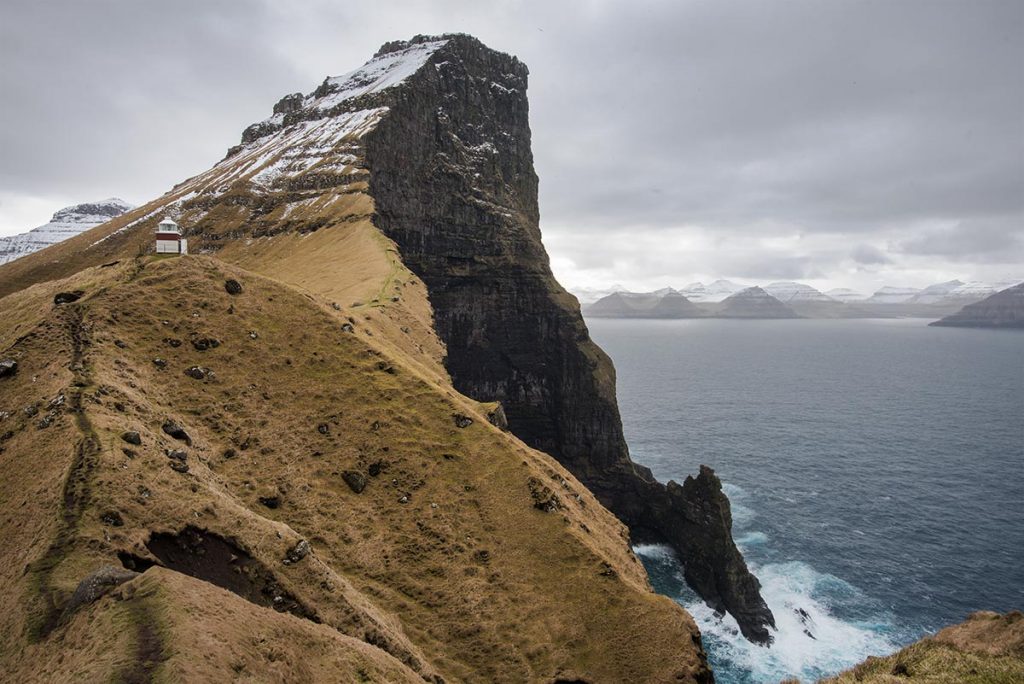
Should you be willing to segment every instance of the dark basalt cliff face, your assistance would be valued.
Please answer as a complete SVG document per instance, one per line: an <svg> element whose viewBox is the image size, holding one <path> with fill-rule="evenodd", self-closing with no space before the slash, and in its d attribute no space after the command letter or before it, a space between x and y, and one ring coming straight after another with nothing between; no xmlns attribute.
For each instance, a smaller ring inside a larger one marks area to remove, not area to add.
<svg viewBox="0 0 1024 684"><path fill-rule="evenodd" d="M539 232L538 180L533 168L526 91L528 70L518 59L489 49L469 36L453 36L404 84L388 92L389 114L363 139L377 226L398 244L404 262L428 285L437 331L447 346L447 367L458 390L480 401L501 401L512 432L532 446L554 455L630 527L634 540L670 543L684 563L688 580L713 608L732 613L749 639L768 644L774 620L731 537L730 505L712 471L706 468L683 484L659 484L647 469L630 461L615 398L615 377L611 361L590 338L576 302L553 278ZM385 45L385 52L409 46L405 43Z"/></svg>

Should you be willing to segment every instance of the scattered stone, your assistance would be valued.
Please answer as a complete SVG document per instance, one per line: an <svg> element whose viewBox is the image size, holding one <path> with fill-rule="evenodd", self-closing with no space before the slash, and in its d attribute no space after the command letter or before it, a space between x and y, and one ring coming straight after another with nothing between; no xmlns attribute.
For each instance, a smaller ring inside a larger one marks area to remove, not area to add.
<svg viewBox="0 0 1024 684"><path fill-rule="evenodd" d="M0 362L0 378L13 376L16 374L18 367L18 363L13 359L2 359Z"/></svg>
<svg viewBox="0 0 1024 684"><path fill-rule="evenodd" d="M354 332L354 328L352 324L350 323L344 323L341 325L341 329L343 332L350 333Z"/></svg>
<svg viewBox="0 0 1024 684"><path fill-rule="evenodd" d="M164 338L164 342L173 348L181 347L182 342L180 339L172 338Z"/></svg>
<svg viewBox="0 0 1024 684"><path fill-rule="evenodd" d="M236 280L232 279L225 280L225 288L226 292L230 295L240 295L243 291L242 285Z"/></svg>
<svg viewBox="0 0 1024 684"><path fill-rule="evenodd" d="M453 418L456 426L459 428L465 428L472 424L473 422L472 418L469 417L462 414L454 414Z"/></svg>
<svg viewBox="0 0 1024 684"><path fill-rule="evenodd" d="M163 432L169 436L180 441L184 441L187 445L192 446L192 441L190 436L181 425L170 419L166 419L162 426Z"/></svg>
<svg viewBox="0 0 1024 684"><path fill-rule="evenodd" d="M222 454L223 458L229 460L235 458L237 454L236 450L233 448L228 448Z"/></svg>
<svg viewBox="0 0 1024 684"><path fill-rule="evenodd" d="M110 565L105 565L85 577L78 585L64 611L65 616L71 615L80 607L94 602L114 588L136 577L139 573Z"/></svg>
<svg viewBox="0 0 1024 684"><path fill-rule="evenodd" d="M185 463L181 461L176 460L172 460L168 462L171 468L171 469L183 474L189 472L189 466Z"/></svg>
<svg viewBox="0 0 1024 684"><path fill-rule="evenodd" d="M534 507L545 512L553 512L563 508L558 495L536 478L532 477L528 481L528 485L533 502Z"/></svg>
<svg viewBox="0 0 1024 684"><path fill-rule="evenodd" d="M208 337L200 337L192 340L193 347L198 351L205 351L209 349L219 347L221 343L216 338Z"/></svg>
<svg viewBox="0 0 1024 684"><path fill-rule="evenodd" d="M385 372L391 374L395 374L395 369L389 362L381 360L383 361L378 361L376 365L377 369Z"/></svg>
<svg viewBox="0 0 1024 684"><path fill-rule="evenodd" d="M161 369L165 369L167 365L167 361L164 359L158 357L153 359L153 363L157 368Z"/></svg>
<svg viewBox="0 0 1024 684"><path fill-rule="evenodd" d="M248 335L250 339L254 339L252 340L258 339L258 333L255 331L249 331Z"/></svg>
<svg viewBox="0 0 1024 684"><path fill-rule="evenodd" d="M409 497L408 495L404 495L397 501L401 504L407 504L409 501Z"/></svg>
<svg viewBox="0 0 1024 684"><path fill-rule="evenodd" d="M176 460L182 462L187 462L187 452L183 450L177 449L170 450L170 449L165 452L169 459Z"/></svg>
<svg viewBox="0 0 1024 684"><path fill-rule="evenodd" d="M323 435L327 435L330 429L328 423L320 423L317 427L318 432Z"/></svg>
<svg viewBox="0 0 1024 684"><path fill-rule="evenodd" d="M349 471L347 470L342 473L342 478L354 493L358 494L362 493L366 486L367 480L363 474L355 471Z"/></svg>
<svg viewBox="0 0 1024 684"><path fill-rule="evenodd" d="M139 446L142 444L140 433L136 431L127 431L121 434L121 439L127 443Z"/></svg>
<svg viewBox="0 0 1024 684"><path fill-rule="evenodd" d="M44 429L49 427L52 423L55 418L55 412L50 412L38 421L36 425L38 429Z"/></svg>
<svg viewBox="0 0 1024 684"><path fill-rule="evenodd" d="M309 542L303 539L298 542L292 548L287 551L285 562L287 564L295 563L300 561L306 557L310 552L310 547Z"/></svg>
<svg viewBox="0 0 1024 684"><path fill-rule="evenodd" d="M279 508L280 504L280 500L279 496L273 495L275 496L267 496L259 497L258 500L261 504L270 509L275 509Z"/></svg>
<svg viewBox="0 0 1024 684"><path fill-rule="evenodd" d="M121 448L124 455L131 459L136 458L137 454L134 450L126 448Z"/></svg>
<svg viewBox="0 0 1024 684"><path fill-rule="evenodd" d="M55 295L54 300L53 299L55 305L60 305L74 302L80 299L84 294L84 290L73 290L75 291L61 292Z"/></svg>
<svg viewBox="0 0 1024 684"><path fill-rule="evenodd" d="M28 405L23 410L26 416L30 417L34 417L38 412L38 408L34 405Z"/></svg>
<svg viewBox="0 0 1024 684"><path fill-rule="evenodd" d="M368 468L368 472L370 476L377 477L387 466L387 462L380 460L370 464Z"/></svg>
<svg viewBox="0 0 1024 684"><path fill-rule="evenodd" d="M122 412L122 413L126 411L126 406L123 402L117 401L119 402L114 402L113 406L114 406L115 410Z"/></svg>
<svg viewBox="0 0 1024 684"><path fill-rule="evenodd" d="M509 431L508 421L502 405L498 402L495 408L487 413L487 418L490 423L503 431Z"/></svg>
<svg viewBox="0 0 1024 684"><path fill-rule="evenodd" d="M199 366L193 366L184 371L187 376L197 380L204 380L213 373L207 368Z"/></svg>
<svg viewBox="0 0 1024 684"><path fill-rule="evenodd" d="M101 515L100 520L105 525L117 527L122 527L124 523L121 515L116 511L107 511Z"/></svg>
<svg viewBox="0 0 1024 684"><path fill-rule="evenodd" d="M331 305L333 309L339 311L341 310L341 306L335 302L332 302Z"/></svg>
<svg viewBox="0 0 1024 684"><path fill-rule="evenodd" d="M123 349L127 348L127 344L123 341L119 339L116 339L113 344L119 348Z"/></svg>

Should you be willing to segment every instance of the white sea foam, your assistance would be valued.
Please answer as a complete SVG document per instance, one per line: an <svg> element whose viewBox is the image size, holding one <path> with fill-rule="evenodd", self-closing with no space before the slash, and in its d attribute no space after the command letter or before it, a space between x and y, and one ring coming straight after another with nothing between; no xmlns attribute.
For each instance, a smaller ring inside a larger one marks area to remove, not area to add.
<svg viewBox="0 0 1024 684"><path fill-rule="evenodd" d="M702 602L696 601L686 605L698 624L706 640L715 640L716 660L729 662L733 668L749 673L749 680L756 682L776 682L788 677L796 677L803 681L815 681L820 677L851 667L870 655L892 653L897 647L882 634L891 626L883 618L866 624L845 621L835 616L830 609L831 598L858 592L854 587L831 575L820 573L804 562L787 562L752 568L762 583L762 594L775 616L777 627L770 649L755 645L741 636L736 621L730 616L718 617Z"/></svg>
<svg viewBox="0 0 1024 684"><path fill-rule="evenodd" d="M686 607L699 626L716 671L716 680L724 682L774 683L791 677L810 682L853 666L868 656L891 653L898 647L884 635L892 632L892 624L886 616L875 616L869 621L860 622L840 619L832 610L837 602L859 602L860 593L855 587L834 576L819 572L804 562L773 563L751 568L762 584L762 594L774 614L777 625L772 646L767 648L750 643L741 634L735 620L730 615L718 616L684 585L680 566L669 548L658 545L637 545L633 551L643 559L659 589L675 592L674 598ZM763 534L755 532L747 534L747 543L760 541Z"/></svg>

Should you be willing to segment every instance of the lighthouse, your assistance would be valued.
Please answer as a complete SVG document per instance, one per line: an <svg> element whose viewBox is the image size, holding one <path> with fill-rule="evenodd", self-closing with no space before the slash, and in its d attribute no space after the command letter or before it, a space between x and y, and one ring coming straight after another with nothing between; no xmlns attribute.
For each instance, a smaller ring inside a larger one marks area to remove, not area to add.
<svg viewBox="0 0 1024 684"><path fill-rule="evenodd" d="M166 218L158 224L156 231L156 254L187 254L187 240L183 238L180 227L171 218Z"/></svg>

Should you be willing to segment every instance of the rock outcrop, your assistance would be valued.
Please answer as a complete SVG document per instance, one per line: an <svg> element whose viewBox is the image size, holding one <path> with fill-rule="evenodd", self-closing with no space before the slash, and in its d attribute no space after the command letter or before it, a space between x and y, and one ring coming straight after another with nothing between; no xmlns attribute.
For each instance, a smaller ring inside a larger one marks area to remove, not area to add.
<svg viewBox="0 0 1024 684"><path fill-rule="evenodd" d="M694 586L708 602L733 614L747 637L766 644L774 620L731 537L729 527L716 524L706 528L708 538L719 534L718 543L696 554L680 530L702 528L706 520L691 517L704 501L688 502L689 490L659 484L648 470L631 462L622 432L611 361L590 338L577 303L554 279L539 231L538 180L533 168L526 90L528 70L518 59L489 49L470 36L451 36L387 101L390 111L364 138L371 196L375 199L374 222L397 244L405 264L423 280L429 291L437 331L447 347L446 366L457 389L481 401L501 401L512 432L529 444L556 457L632 529L634 539L669 543L678 552L689 577L705 578ZM437 39L421 38L385 46L384 51L401 50Z"/></svg>
<svg viewBox="0 0 1024 684"><path fill-rule="evenodd" d="M64 208L55 213L50 222L21 234L7 237L0 237L0 264L4 264L72 237L103 223L132 209L131 205L115 197L102 201L85 203Z"/></svg>
<svg viewBox="0 0 1024 684"><path fill-rule="evenodd" d="M1024 282L998 292L979 302L967 305L958 312L930 324L934 326L1002 328L1024 328Z"/></svg>
<svg viewBox="0 0 1024 684"><path fill-rule="evenodd" d="M0 597L0 667L17 680L225 681L265 671L287 681L712 681L695 623L681 606L652 592L645 571L627 546L628 530L602 503L643 505L652 531L667 524L646 501L657 495L670 508L668 489L628 461L615 406L611 364L588 339L574 299L553 282L537 229L536 187L526 126L525 67L467 37L453 36L390 44L362 68L283 103L220 163L141 208L0 269L0 358L17 359L19 372L0 381L3 440L0 580L7 589ZM140 575L61 621L62 610L86 571L117 561ZM190 256L150 259L155 223L169 214L188 232ZM66 397L46 431L35 427L42 397ZM570 469L529 444L544 444L603 490L599 501ZM87 295L53 307L54 294L79 288ZM466 367L476 359L486 364L480 386ZM191 444L180 439L167 417L180 422ZM138 431L140 445L122 442L125 431ZM221 345L185 344L212 335Z"/></svg>

